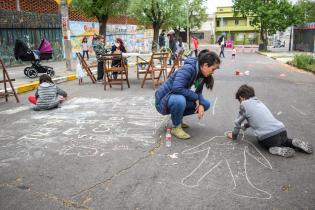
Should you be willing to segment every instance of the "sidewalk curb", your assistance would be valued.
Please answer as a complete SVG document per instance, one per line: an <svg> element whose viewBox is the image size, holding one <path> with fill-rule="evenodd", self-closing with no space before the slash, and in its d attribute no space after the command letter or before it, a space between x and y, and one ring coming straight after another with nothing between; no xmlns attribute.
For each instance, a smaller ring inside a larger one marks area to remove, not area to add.
<svg viewBox="0 0 315 210"><path fill-rule="evenodd" d="M16 91L17 94L25 93L31 91L32 91L38 88L39 84L39 82L37 81L33 82L32 82L19 85L14 87ZM57 84L62 83L64 82L71 81L72 81L77 79L76 75L73 73L66 76L63 76L51 79ZM10 92L13 90L10 88L6 89ZM3 94L4 90L0 90L0 94L2 92ZM93 73L97 71L92 71Z"/></svg>

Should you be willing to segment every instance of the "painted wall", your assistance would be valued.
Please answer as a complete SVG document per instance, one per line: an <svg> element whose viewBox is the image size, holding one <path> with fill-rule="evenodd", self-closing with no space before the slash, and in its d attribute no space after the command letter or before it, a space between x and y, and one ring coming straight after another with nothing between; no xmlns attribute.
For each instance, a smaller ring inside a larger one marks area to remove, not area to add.
<svg viewBox="0 0 315 210"><path fill-rule="evenodd" d="M151 43L153 39L153 30L144 30L143 28L136 25L116 24L107 24L106 41L106 46L109 48L115 43L115 39L119 37L123 40L126 48L127 52L149 52L151 49ZM71 34L71 42L73 54L74 58L76 52L82 52L82 48L81 46L83 37L88 37L88 43L91 47L90 48L90 54L94 54L91 44L93 35L95 32L97 35L99 28L99 22L89 22L73 21L69 21L70 28Z"/></svg>

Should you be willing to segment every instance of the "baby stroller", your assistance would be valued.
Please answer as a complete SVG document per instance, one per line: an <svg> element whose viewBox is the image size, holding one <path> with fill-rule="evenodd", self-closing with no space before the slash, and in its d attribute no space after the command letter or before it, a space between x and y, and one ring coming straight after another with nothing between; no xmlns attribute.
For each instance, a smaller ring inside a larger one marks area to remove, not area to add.
<svg viewBox="0 0 315 210"><path fill-rule="evenodd" d="M24 73L27 77L32 78L38 77L38 73L45 73L52 77L56 74L55 73L52 67L40 65L40 61L43 60L48 60L52 58L53 49L52 49L51 45L48 40L44 39L43 39L38 49L39 50L30 50L26 44L22 41L17 39L15 45L14 49L14 53L16 60L20 59L23 61L31 61L32 65L31 67L27 67L24 69Z"/></svg>

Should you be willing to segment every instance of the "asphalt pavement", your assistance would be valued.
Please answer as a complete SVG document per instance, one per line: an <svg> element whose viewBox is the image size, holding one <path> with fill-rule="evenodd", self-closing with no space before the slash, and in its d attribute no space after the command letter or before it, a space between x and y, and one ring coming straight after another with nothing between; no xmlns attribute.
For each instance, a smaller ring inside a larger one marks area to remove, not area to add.
<svg viewBox="0 0 315 210"><path fill-rule="evenodd" d="M238 141L229 141L223 134L233 128L233 121L238 112L239 103L235 98L235 92L241 84L249 84L255 88L256 96L266 104L275 116L285 124L289 137L302 139L311 142L315 147L315 75L297 70L264 56L253 53L238 53L234 62L228 50L220 68L214 74L215 82L213 91L204 90L204 95L211 103L211 108L201 121L194 115L183 119L191 127L186 130L193 137L185 142L173 137L171 148L165 148L165 128L169 123L169 116L162 116L154 109L154 92L150 81L146 82L144 88L140 88L141 80L136 79L135 68L130 69L130 89L125 83L123 92L118 85L104 91L102 84L92 84L86 77L82 86L76 80L57 85L68 92L69 98L59 109L37 112L31 110L26 98L33 93L20 94L21 104L16 104L13 97L6 103L0 103L0 209L133 209L269 209L312 210L315 205L315 163L314 156L299 152L292 158L284 158L271 155L258 144L251 130L247 130ZM234 75L237 69L243 74L239 76Z"/></svg>

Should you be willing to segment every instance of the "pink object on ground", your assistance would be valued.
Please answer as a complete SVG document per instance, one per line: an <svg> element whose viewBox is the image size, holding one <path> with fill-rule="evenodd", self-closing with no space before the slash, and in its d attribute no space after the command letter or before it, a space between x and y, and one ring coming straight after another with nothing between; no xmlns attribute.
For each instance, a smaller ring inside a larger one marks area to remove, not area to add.
<svg viewBox="0 0 315 210"><path fill-rule="evenodd" d="M35 105L36 105L37 100L35 96L33 95L29 96L28 97L29 102Z"/></svg>

